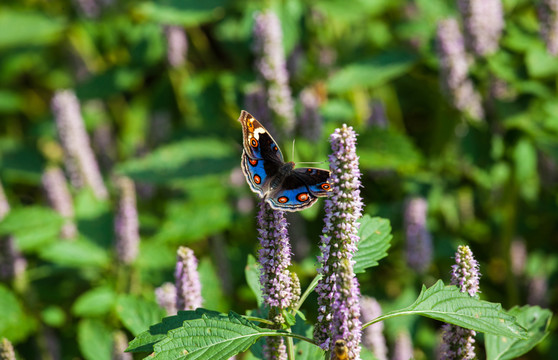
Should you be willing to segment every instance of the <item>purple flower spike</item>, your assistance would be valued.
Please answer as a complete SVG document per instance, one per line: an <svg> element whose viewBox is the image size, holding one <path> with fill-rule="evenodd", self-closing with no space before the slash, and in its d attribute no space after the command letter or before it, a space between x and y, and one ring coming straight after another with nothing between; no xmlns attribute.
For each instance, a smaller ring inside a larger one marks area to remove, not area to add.
<svg viewBox="0 0 558 360"><path fill-rule="evenodd" d="M538 12L539 14L541 34L546 44L547 52L555 56L558 55L558 1L554 0L542 0Z"/></svg>
<svg viewBox="0 0 558 360"><path fill-rule="evenodd" d="M46 194L50 206L66 219L61 231L61 237L65 239L74 239L77 234L77 228L74 222L74 210L73 201L67 185L65 176L62 170L57 167L53 167L46 170L42 177L42 184Z"/></svg>
<svg viewBox="0 0 558 360"><path fill-rule="evenodd" d="M6 338L3 337L0 342L0 359L5 360L16 360L15 352L13 346L10 341Z"/></svg>
<svg viewBox="0 0 558 360"><path fill-rule="evenodd" d="M284 212L273 210L266 201L262 200L260 204L260 210L257 217L259 237L261 247L258 260L261 267L260 284L261 284L264 303L270 308L269 318L275 322L275 327L280 328L285 321L281 315L281 311L290 307L297 301L300 291L292 288L298 284L288 269L291 263L291 249ZM266 359L287 360L287 354L284 339L279 337L267 337L263 350ZM293 291L298 291L298 295Z"/></svg>
<svg viewBox="0 0 558 360"><path fill-rule="evenodd" d="M126 334L122 331L116 331L113 335L113 345L112 360L133 360L133 357L131 353L125 351L128 346L128 338Z"/></svg>
<svg viewBox="0 0 558 360"><path fill-rule="evenodd" d="M504 26L504 21L502 4L501 0L458 0L458 7L464 21L467 42L470 48L476 55L481 56L489 55L497 51Z"/></svg>
<svg viewBox="0 0 558 360"><path fill-rule="evenodd" d="M175 285L169 282L166 282L161 286L155 289L155 294L158 305L162 308L166 310L167 315L173 315L177 313L176 306L176 289Z"/></svg>
<svg viewBox="0 0 558 360"><path fill-rule="evenodd" d="M194 254L193 250L186 247L180 246L177 252L177 261L175 273L176 297L176 310L194 310L202 306L201 285L197 268L198 264L198 261Z"/></svg>
<svg viewBox="0 0 558 360"><path fill-rule="evenodd" d="M362 344L368 349L373 352L374 356L379 360L387 360L387 350L386 341L383 332L384 327L383 322L378 322L364 329L362 337ZM381 316L382 310L379 303L373 298L365 296L360 297L361 317L361 322L365 323Z"/></svg>
<svg viewBox="0 0 558 360"><path fill-rule="evenodd" d="M323 119L319 112L320 100L316 90L312 88L306 88L299 94L300 101L302 108L300 116L299 127L303 136L304 136L311 141L316 142L321 138L323 125Z"/></svg>
<svg viewBox="0 0 558 360"><path fill-rule="evenodd" d="M444 324L442 328L443 332L442 339L442 343L440 347L440 360L475 359L476 357L474 346L476 332L473 330L465 329L455 325L449 324ZM452 266L451 279L451 284L459 287L461 292L466 292L472 297L478 297L480 276L478 263L474 258L469 246L459 246L455 258L456 264Z"/></svg>
<svg viewBox="0 0 558 360"><path fill-rule="evenodd" d="M413 198L406 202L404 217L404 224L406 236L406 254L408 266L420 273L424 273L428 268L432 260L432 239L430 234L426 227L426 221L428 204L426 200L422 198Z"/></svg>
<svg viewBox="0 0 558 360"><path fill-rule="evenodd" d="M108 194L91 147L89 137L86 131L80 109L80 105L76 96L72 90L63 90L56 93L52 99L51 103L52 111L55 116L58 134L64 150L66 169L70 176L72 184L79 189L85 185L91 188L98 199L106 199Z"/></svg>
<svg viewBox="0 0 558 360"><path fill-rule="evenodd" d="M357 249L359 224L357 220L361 217L363 204L360 195L360 174L358 158L356 154L356 134L351 127L344 125L331 135L330 140L333 153L329 156L331 175L329 181L332 186L332 194L325 202L325 223L321 237L320 249L322 254L318 259L322 266L317 270L322 277L316 288L318 296L318 316L314 334L315 338L324 350L333 350L336 340L344 340L348 349L348 359L359 359L360 353L359 345L361 336L360 308L359 303L360 292L358 282L353 270L354 262L353 257Z"/></svg>
<svg viewBox="0 0 558 360"><path fill-rule="evenodd" d="M256 68L265 85L267 91L268 105L272 112L275 123L280 131L284 134L290 134L294 127L295 114L294 113L294 105L289 84L289 75L287 71L285 55L283 45L283 37L279 19L275 13L270 10L256 14L253 32L254 32L254 50L256 57Z"/></svg>
<svg viewBox="0 0 558 360"><path fill-rule="evenodd" d="M7 280L15 279L24 273L27 263L25 259L17 247L15 240L10 234L6 236L0 236L0 279ZM8 202L1 181L0 184L0 223L10 211L10 206Z"/></svg>
<svg viewBox="0 0 558 360"><path fill-rule="evenodd" d="M184 65L186 61L187 52L188 48L188 42L184 28L179 26L165 26L164 31L166 36L167 44L167 60L171 67L176 68L180 67Z"/></svg>
<svg viewBox="0 0 558 360"><path fill-rule="evenodd" d="M405 331L401 331L396 338L394 347L392 360L407 360L414 359L413 352L413 345L409 333Z"/></svg>
<svg viewBox="0 0 558 360"><path fill-rule="evenodd" d="M10 206L9 204L1 182L0 183L0 220L1 220L7 215L10 210Z"/></svg>
<svg viewBox="0 0 558 360"><path fill-rule="evenodd" d="M438 24L437 35L438 55L440 63L440 67L442 88L456 108L474 119L479 120L484 119L484 111L482 107L480 94L476 91L471 80L469 79L468 74L469 65L465 48L465 42L458 23L455 19L447 19L442 21Z"/></svg>
<svg viewBox="0 0 558 360"><path fill-rule="evenodd" d="M293 299L291 274L287 268L291 263L291 246L289 240L287 228L287 222L283 213L285 212L272 210L265 200L260 201L260 210L258 216L258 229L261 248L259 251L259 262L261 266L261 272L260 281L262 288L264 303L271 308L275 307L281 309L286 309L291 306Z"/></svg>
<svg viewBox="0 0 558 360"><path fill-rule="evenodd" d="M139 226L137 209L136 204L136 195L134 183L130 178L122 177L116 180L116 185L118 189L118 193L119 199L117 212L115 220L116 249L118 258L121 263L127 264L131 264L137 257L140 239L139 234Z"/></svg>

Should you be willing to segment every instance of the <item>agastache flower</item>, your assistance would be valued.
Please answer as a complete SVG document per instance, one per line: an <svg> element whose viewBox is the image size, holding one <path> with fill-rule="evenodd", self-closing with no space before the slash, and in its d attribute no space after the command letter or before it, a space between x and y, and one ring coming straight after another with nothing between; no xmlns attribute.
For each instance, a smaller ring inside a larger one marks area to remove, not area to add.
<svg viewBox="0 0 558 360"><path fill-rule="evenodd" d="M379 100L374 100L370 106L371 114L368 120L368 124L375 127L384 129L388 127L389 123L386 115L386 111L383 102Z"/></svg>
<svg viewBox="0 0 558 360"><path fill-rule="evenodd" d="M409 333L406 331L402 331L398 333L396 338L393 353L392 360L409 360L414 358L413 353L413 347L411 339Z"/></svg>
<svg viewBox="0 0 558 360"><path fill-rule="evenodd" d="M4 336L1 340L0 345L0 359L3 360L16 360L15 352L13 346L9 340L6 338Z"/></svg>
<svg viewBox="0 0 558 360"><path fill-rule="evenodd" d="M25 259L17 247L15 240L10 234L6 236L0 236L0 279L5 280L10 280L15 279L24 273L27 263ZM10 211L10 206L8 202L1 181L0 184L0 223Z"/></svg>
<svg viewBox="0 0 558 360"><path fill-rule="evenodd" d="M444 324L442 328L443 332L440 353L440 360L467 359L475 359L476 355L474 349L474 337L477 333L473 330L465 329L452 324ZM458 286L461 292L466 292L472 297L478 297L480 276L478 263L474 258L469 246L459 246L455 258L456 264L452 266L451 279L451 284Z"/></svg>
<svg viewBox="0 0 558 360"><path fill-rule="evenodd" d="M93 19L99 17L101 11L101 7L100 4L98 4L96 0L73 0L73 1L78 9L85 17Z"/></svg>
<svg viewBox="0 0 558 360"><path fill-rule="evenodd" d="M446 93L450 100L457 109L465 113L474 119L479 120L484 118L484 111L482 107L481 98L479 94L474 88L472 81L468 78L468 72L469 66L467 56L465 49L465 43L457 21L454 19L447 19L439 22L437 30L437 34L438 56L439 56L442 88Z"/></svg>
<svg viewBox="0 0 558 360"><path fill-rule="evenodd" d="M299 119L299 127L303 136L311 141L315 142L321 138L323 123L323 119L319 112L320 99L313 88L307 88L300 92L299 96L302 107Z"/></svg>
<svg viewBox="0 0 558 360"><path fill-rule="evenodd" d="M428 204L424 198L411 198L406 202L404 216L404 225L406 236L406 256L408 266L420 273L424 273L428 268L432 260L432 239L430 234L426 227L426 221Z"/></svg>
<svg viewBox="0 0 558 360"><path fill-rule="evenodd" d="M136 196L135 187L133 181L126 177L121 177L116 179L116 186L118 190L118 207L115 220L115 225L116 247L118 259L121 263L127 264L131 264L137 257L140 239L139 234L139 224L136 203Z"/></svg>
<svg viewBox="0 0 558 360"><path fill-rule="evenodd" d="M128 339L126 334L122 331L116 331L113 335L113 343L112 360L132 360L133 358L132 354L124 351L128 348Z"/></svg>
<svg viewBox="0 0 558 360"><path fill-rule="evenodd" d="M358 282L353 270L354 262L353 257L357 249L359 224L357 220L361 217L363 204L360 195L360 174L358 158L356 154L356 134L351 127L344 125L332 134L330 138L332 153L329 157L331 175L329 181L332 187L332 193L325 203L325 223L321 237L320 249L322 254L318 259L322 266L317 271L322 277L316 288L318 296L318 315L314 336L322 349L332 351L337 340L344 340L348 349L348 359L359 359L360 353L359 345L361 336L360 308L359 303L360 292Z"/></svg>
<svg viewBox="0 0 558 360"><path fill-rule="evenodd" d="M91 147L89 137L86 131L80 109L80 105L76 96L72 90L63 90L56 92L51 102L52 111L55 117L59 137L63 147L65 155L66 170L69 172L72 184L76 187L79 188L85 185L90 186L96 197L100 199L106 199L108 194Z"/></svg>
<svg viewBox="0 0 558 360"><path fill-rule="evenodd" d="M167 44L167 60L171 67L176 68L180 67L185 64L186 60L187 53L188 47L188 42L184 28L179 26L165 26L164 31L166 36Z"/></svg>
<svg viewBox="0 0 558 360"><path fill-rule="evenodd" d="M363 331L362 338L362 344L371 351L378 360L387 360L387 350L386 341L383 332L384 326L382 321L369 326ZM361 322L364 323L368 322L382 315L382 310L380 304L373 298L367 296L363 296L360 298L361 318Z"/></svg>
<svg viewBox="0 0 558 360"><path fill-rule="evenodd" d="M555 56L558 55L558 0L542 0L538 9L540 24L540 32L546 44L547 52Z"/></svg>
<svg viewBox="0 0 558 360"><path fill-rule="evenodd" d="M173 315L177 313L176 306L176 289L175 285L169 282L166 282L161 286L155 289L155 295L158 305L162 308L166 310L167 315Z"/></svg>
<svg viewBox="0 0 558 360"><path fill-rule="evenodd" d="M66 219L61 231L61 237L65 239L72 239L76 237L77 233L77 228L73 219L74 217L74 210L73 201L66 182L66 179L62 170L57 167L51 167L45 171L42 177L42 184L49 202L52 208Z"/></svg>
<svg viewBox="0 0 558 360"><path fill-rule="evenodd" d="M201 285L197 268L198 264L198 261L194 254L193 250L183 246L180 246L177 252L177 260L175 272L176 298L176 310L194 310L202 306Z"/></svg>
<svg viewBox="0 0 558 360"><path fill-rule="evenodd" d="M259 255L258 259L261 267L260 282L262 289L264 304L270 308L269 315L279 329L285 321L280 312L290 307L298 300L293 291L293 278L288 268L291 263L291 247L288 236L287 223L284 212L273 210L266 201L262 200L260 204L260 209L257 220L260 245ZM287 359L287 354L284 339L280 337L268 337L264 346L264 352L269 359Z"/></svg>
<svg viewBox="0 0 558 360"><path fill-rule="evenodd" d="M476 55L481 56L489 55L498 50L499 43L505 23L504 22L502 3L501 0L458 0L458 7L464 22L466 39L470 48Z"/></svg>
<svg viewBox="0 0 558 360"><path fill-rule="evenodd" d="M267 11L256 14L254 28L254 51L256 55L256 61L255 66L266 88L269 108L273 114L274 121L282 135L290 134L294 127L295 114L294 113L294 105L289 84L289 75L287 71L285 55L283 45L283 36L279 19L273 11L267 9Z"/></svg>

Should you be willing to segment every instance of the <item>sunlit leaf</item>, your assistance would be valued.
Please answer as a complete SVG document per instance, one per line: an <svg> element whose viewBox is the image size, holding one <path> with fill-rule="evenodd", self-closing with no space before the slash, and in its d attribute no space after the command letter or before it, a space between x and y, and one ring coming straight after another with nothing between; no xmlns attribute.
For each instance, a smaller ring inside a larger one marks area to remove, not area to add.
<svg viewBox="0 0 558 360"><path fill-rule="evenodd" d="M546 309L543 309L537 306L528 306L518 307L516 306L508 311L508 314L516 317L518 323L526 329L528 334L528 339L522 339L511 337L486 334L485 339L485 344L487 355L487 359L498 360L509 360L518 358L522 355L525 354L542 341L549 335L549 326L552 316L552 312Z"/></svg>
<svg viewBox="0 0 558 360"><path fill-rule="evenodd" d="M367 268L378 265L378 261L387 256L387 251L391 245L390 242L392 238L390 222L386 219L375 217L374 219L367 214L360 219L360 224L359 234L360 240L357 246L358 248L357 252L354 257L355 264L354 269L355 274L364 272Z"/></svg>

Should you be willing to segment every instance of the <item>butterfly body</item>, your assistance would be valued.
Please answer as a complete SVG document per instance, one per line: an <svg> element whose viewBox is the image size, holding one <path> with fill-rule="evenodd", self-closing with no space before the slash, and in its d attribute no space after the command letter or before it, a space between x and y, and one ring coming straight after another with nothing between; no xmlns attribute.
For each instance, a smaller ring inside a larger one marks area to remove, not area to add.
<svg viewBox="0 0 558 360"><path fill-rule="evenodd" d="M243 128L243 151L241 163L242 170L252 191L257 193L268 202L273 209L285 211L297 211L307 208L316 202L318 197L327 196L332 187L328 182L330 171L316 168L295 168L294 162L284 162L282 154L276 142L265 128L251 115L247 111L242 111L239 119Z"/></svg>

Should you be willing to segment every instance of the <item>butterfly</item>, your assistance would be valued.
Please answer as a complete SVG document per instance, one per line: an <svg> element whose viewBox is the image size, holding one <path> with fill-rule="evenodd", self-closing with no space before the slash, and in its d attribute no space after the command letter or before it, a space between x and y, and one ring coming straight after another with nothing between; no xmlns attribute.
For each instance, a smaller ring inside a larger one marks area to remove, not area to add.
<svg viewBox="0 0 558 360"><path fill-rule="evenodd" d="M276 142L265 128L250 114L242 109L239 119L242 125L243 133L243 151L241 159L241 168L252 191L264 198L273 209L284 211L299 211L309 207L315 203L319 197L326 197L331 190L331 185L327 182L331 171L315 168L294 168L294 162L284 162L282 153Z"/></svg>

